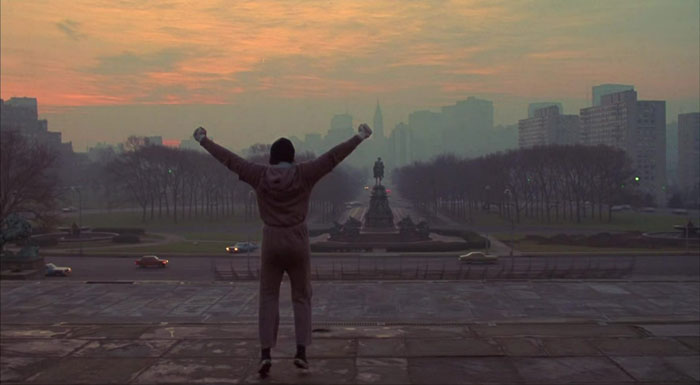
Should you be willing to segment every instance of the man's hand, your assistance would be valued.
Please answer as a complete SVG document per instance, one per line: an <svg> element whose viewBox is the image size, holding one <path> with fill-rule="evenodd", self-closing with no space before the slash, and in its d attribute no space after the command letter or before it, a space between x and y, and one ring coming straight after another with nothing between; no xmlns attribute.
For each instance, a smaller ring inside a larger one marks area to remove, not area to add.
<svg viewBox="0 0 700 385"><path fill-rule="evenodd" d="M372 130L371 129L367 124L363 123L358 128L358 134L357 134L362 140L366 139L372 134Z"/></svg>
<svg viewBox="0 0 700 385"><path fill-rule="evenodd" d="M206 130L202 127L200 126L195 130L193 134L194 138L196 141L201 143L201 140L206 137Z"/></svg>

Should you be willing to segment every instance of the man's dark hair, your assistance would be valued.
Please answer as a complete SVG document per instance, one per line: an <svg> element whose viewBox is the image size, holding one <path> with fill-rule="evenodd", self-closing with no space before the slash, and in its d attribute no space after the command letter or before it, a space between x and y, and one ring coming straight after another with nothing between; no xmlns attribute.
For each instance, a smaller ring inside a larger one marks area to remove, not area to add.
<svg viewBox="0 0 700 385"><path fill-rule="evenodd" d="M289 139L285 138L278 138L272 145L270 149L270 153L269 162L272 166L282 162L294 163L295 150L292 143Z"/></svg>

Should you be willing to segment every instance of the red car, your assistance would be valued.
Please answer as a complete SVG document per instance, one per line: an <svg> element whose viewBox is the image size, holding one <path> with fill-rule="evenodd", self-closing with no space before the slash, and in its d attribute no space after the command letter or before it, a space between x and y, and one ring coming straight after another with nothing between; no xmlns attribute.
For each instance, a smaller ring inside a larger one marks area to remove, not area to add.
<svg viewBox="0 0 700 385"><path fill-rule="evenodd" d="M141 267L147 267L151 266L162 267L162 268L166 267L168 263L168 259L161 259L154 255L146 255L135 261L135 264Z"/></svg>

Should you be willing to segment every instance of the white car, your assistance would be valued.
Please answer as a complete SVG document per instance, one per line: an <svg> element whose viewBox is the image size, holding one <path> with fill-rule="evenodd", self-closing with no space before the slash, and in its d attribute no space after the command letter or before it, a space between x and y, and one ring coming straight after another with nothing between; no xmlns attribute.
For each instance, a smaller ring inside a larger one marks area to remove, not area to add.
<svg viewBox="0 0 700 385"><path fill-rule="evenodd" d="M46 271L45 275L48 276L67 276L71 274L73 270L69 267L65 267L57 266L53 263L49 263L45 265L46 269Z"/></svg>
<svg viewBox="0 0 700 385"><path fill-rule="evenodd" d="M467 263L474 263L489 264L498 263L499 259L498 255L484 253L479 251L474 251L463 255L459 255L459 261Z"/></svg>

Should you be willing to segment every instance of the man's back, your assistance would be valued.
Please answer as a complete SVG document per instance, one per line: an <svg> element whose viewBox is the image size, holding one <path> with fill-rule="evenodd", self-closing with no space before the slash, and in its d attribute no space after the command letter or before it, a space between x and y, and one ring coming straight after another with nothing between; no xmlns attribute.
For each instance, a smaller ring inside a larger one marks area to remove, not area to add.
<svg viewBox="0 0 700 385"><path fill-rule="evenodd" d="M308 210L311 188L305 182L300 168L296 165L285 163L278 166L267 166L256 189L256 192L260 215L264 223L269 226L282 227L288 227L296 225L305 221Z"/></svg>

